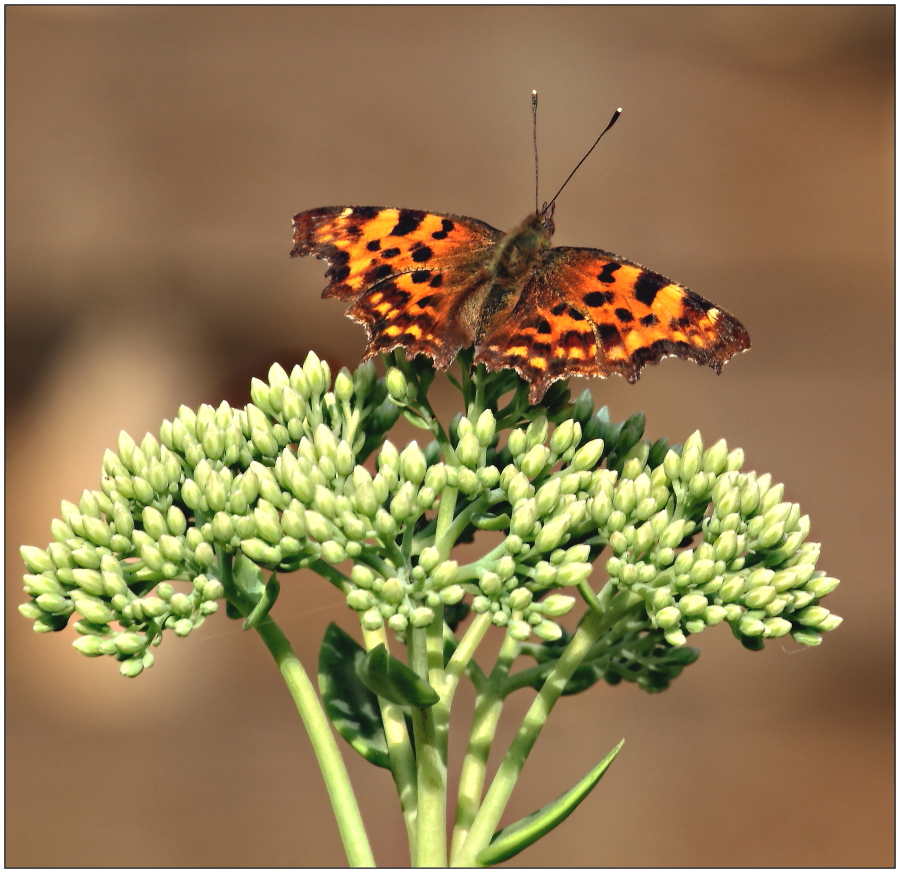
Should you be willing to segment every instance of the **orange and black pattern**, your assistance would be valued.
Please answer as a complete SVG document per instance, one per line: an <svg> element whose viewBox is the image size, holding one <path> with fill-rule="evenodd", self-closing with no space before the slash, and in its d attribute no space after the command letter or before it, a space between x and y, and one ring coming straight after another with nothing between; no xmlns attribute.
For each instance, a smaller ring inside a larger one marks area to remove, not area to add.
<svg viewBox="0 0 900 873"><path fill-rule="evenodd" d="M439 368L447 368L461 348L476 345L475 359L492 369L513 368L531 385L530 401L538 404L554 380L575 375L607 376L616 372L634 383L644 367L672 355L720 370L729 357L751 346L747 331L733 316L688 289L621 257L596 249L551 247L552 219L534 215L508 235L472 218L404 209L369 207L326 207L296 215L293 256L313 254L328 261L330 282L322 295L352 302L347 315L366 326L369 341L364 358L402 346L410 358L419 353L431 356Z"/></svg>

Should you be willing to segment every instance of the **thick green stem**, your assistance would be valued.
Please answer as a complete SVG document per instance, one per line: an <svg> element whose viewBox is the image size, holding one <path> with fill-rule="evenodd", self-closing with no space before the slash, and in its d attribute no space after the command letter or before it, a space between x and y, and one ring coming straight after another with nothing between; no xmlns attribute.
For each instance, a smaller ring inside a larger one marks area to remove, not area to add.
<svg viewBox="0 0 900 873"><path fill-rule="evenodd" d="M379 697L379 702L392 773L398 793L402 812L407 831L411 860L416 857L417 832L416 827L417 804L416 765L402 707ZM384 627L377 630L368 630L363 627L363 637L367 651L382 643L387 646L388 642Z"/></svg>
<svg viewBox="0 0 900 873"><path fill-rule="evenodd" d="M454 828L451 845L451 864L455 863L457 856L466 840L479 808L486 774L488 758L505 698L502 689L518 650L518 643L507 634L502 644L494 670L477 695L470 737L461 772Z"/></svg>
<svg viewBox="0 0 900 873"><path fill-rule="evenodd" d="M326 785L350 866L357 867L374 867L375 863L355 796L343 761L329 723L311 681L283 633L271 618L267 617L255 628L275 659L288 687L312 743Z"/></svg>
<svg viewBox="0 0 900 873"><path fill-rule="evenodd" d="M433 707L411 707L416 751L418 797L417 806L417 845L414 867L447 867L446 811L446 760L441 751L442 743L436 729ZM430 673L429 654L425 628L411 628L409 636L410 659L412 669L427 682Z"/></svg>
<svg viewBox="0 0 900 873"><path fill-rule="evenodd" d="M527 757L534 745L549 714L575 670L581 663L593 644L618 618L641 599L636 595L622 594L620 602L611 604L606 613L589 612L544 683L526 715L500 767L473 823L468 837L453 861L453 866L474 866L478 852L489 844Z"/></svg>

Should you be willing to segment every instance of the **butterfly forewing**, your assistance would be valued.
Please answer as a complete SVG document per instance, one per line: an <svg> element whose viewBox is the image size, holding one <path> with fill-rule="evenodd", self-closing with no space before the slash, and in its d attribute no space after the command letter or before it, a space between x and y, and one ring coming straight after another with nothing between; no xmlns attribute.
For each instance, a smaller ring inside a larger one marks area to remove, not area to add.
<svg viewBox="0 0 900 873"><path fill-rule="evenodd" d="M506 324L483 342L476 357L492 368L513 367L532 385L531 402L538 402L551 382L569 375L607 376L616 372L634 383L644 367L672 354L719 370L732 355L751 345L746 330L733 316L686 288L635 263L599 249L557 247L550 250L522 294Z"/></svg>
<svg viewBox="0 0 900 873"><path fill-rule="evenodd" d="M290 256L314 255L328 261L330 282L322 297L336 297L343 300L354 300L378 283L406 272L438 267L460 268L478 262L483 253L504 236L501 232L484 223L471 218L406 209L375 207L323 207L300 213L294 217L294 247Z"/></svg>

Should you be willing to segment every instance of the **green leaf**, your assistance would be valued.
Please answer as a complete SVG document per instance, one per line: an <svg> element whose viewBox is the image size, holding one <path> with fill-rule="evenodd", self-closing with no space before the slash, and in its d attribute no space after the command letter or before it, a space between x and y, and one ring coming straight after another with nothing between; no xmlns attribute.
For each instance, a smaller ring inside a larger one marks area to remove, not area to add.
<svg viewBox="0 0 900 873"><path fill-rule="evenodd" d="M402 409L401 411L404 418L405 418L416 427L423 430L431 430L431 426L426 422L417 414L406 409Z"/></svg>
<svg viewBox="0 0 900 873"><path fill-rule="evenodd" d="M363 684L372 692L394 704L422 707L432 707L440 698L435 689L399 660L388 653L383 642L367 653L359 663L358 674Z"/></svg>
<svg viewBox="0 0 900 873"><path fill-rule="evenodd" d="M260 597L256 605L247 617L243 623L243 629L248 630L257 626L268 614L277 599L280 589L280 583L275 572L273 572Z"/></svg>
<svg viewBox="0 0 900 873"><path fill-rule="evenodd" d="M365 650L350 636L332 622L327 628L319 654L318 680L325 711L338 733L360 754L368 761L380 767L390 768L388 750L377 697L361 681L357 671L358 665L365 656Z"/></svg>
<svg viewBox="0 0 900 873"><path fill-rule="evenodd" d="M604 774L622 747L624 739L578 783L568 791L536 812L495 833L491 843L479 852L475 862L481 866L490 866L509 859L538 840L567 818L596 785Z"/></svg>

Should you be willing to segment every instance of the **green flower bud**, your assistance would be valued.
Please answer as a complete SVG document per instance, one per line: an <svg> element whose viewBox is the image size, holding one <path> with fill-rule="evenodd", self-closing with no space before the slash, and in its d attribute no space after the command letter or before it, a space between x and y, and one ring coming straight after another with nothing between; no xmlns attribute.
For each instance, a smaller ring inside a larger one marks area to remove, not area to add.
<svg viewBox="0 0 900 873"><path fill-rule="evenodd" d="M699 472L702 461L701 451L695 448L689 448L686 443L680 459L678 478L684 482L689 482Z"/></svg>
<svg viewBox="0 0 900 873"><path fill-rule="evenodd" d="M159 545L160 551L166 560L175 563L181 563L184 559L184 550L181 542L178 538L165 534L159 539Z"/></svg>
<svg viewBox="0 0 900 873"><path fill-rule="evenodd" d="M458 472L457 486L460 492L466 496L471 496L478 492L480 484L477 474L474 471L467 468L461 468Z"/></svg>
<svg viewBox="0 0 900 873"><path fill-rule="evenodd" d="M361 401L369 396L376 381L377 375L375 369L374 362L370 360L358 367L353 374L354 389ZM337 395L337 379L335 382L335 392Z"/></svg>
<svg viewBox="0 0 900 873"><path fill-rule="evenodd" d="M526 539L530 538L537 518L537 511L535 499L520 500L515 506L510 523L510 530L512 534Z"/></svg>
<svg viewBox="0 0 900 873"><path fill-rule="evenodd" d="M193 610L193 603L189 596L182 593L177 593L172 596L170 604L174 614L182 616L189 616Z"/></svg>
<svg viewBox="0 0 900 873"><path fill-rule="evenodd" d="M737 448L728 454L726 461L726 471L738 471L742 468L745 458L744 452L741 448Z"/></svg>
<svg viewBox="0 0 900 873"><path fill-rule="evenodd" d="M336 527L321 514L313 510L308 510L304 512L303 517L308 534L320 542L332 539L337 531Z"/></svg>
<svg viewBox="0 0 900 873"><path fill-rule="evenodd" d="M187 528L187 520L182 510L178 507L173 505L168 510L166 516L166 525L170 534L177 536L183 536ZM117 522L117 530L119 529Z"/></svg>
<svg viewBox="0 0 900 873"><path fill-rule="evenodd" d="M547 552L551 551L561 544L568 532L571 520L567 512L552 519L544 525L537 535L534 542L535 549L540 552Z"/></svg>
<svg viewBox="0 0 900 873"><path fill-rule="evenodd" d="M101 603L84 599L79 599L74 601L74 609L81 615L83 619L94 624L105 624L115 619L116 615ZM37 599L37 603L44 608L43 600L53 595L42 595Z"/></svg>
<svg viewBox="0 0 900 873"><path fill-rule="evenodd" d="M804 586L805 590L818 598L823 597L832 592L839 585L839 580L831 577L823 576L810 579Z"/></svg>
<svg viewBox="0 0 900 873"><path fill-rule="evenodd" d="M702 462L701 466L703 471L710 474L717 475L725 471L728 458L728 448L725 440L721 439L703 453Z"/></svg>
<svg viewBox="0 0 900 873"><path fill-rule="evenodd" d="M507 446L512 456L516 459L526 451L527 441L525 431L520 429L516 429L509 434Z"/></svg>
<svg viewBox="0 0 900 873"><path fill-rule="evenodd" d="M531 605L533 598L532 592L525 588L517 588L510 593L508 600L508 604L511 609L519 611L523 611Z"/></svg>
<svg viewBox="0 0 900 873"><path fill-rule="evenodd" d="M389 512L379 507L374 519L374 528L377 535L385 541L392 540L397 536L398 528L396 523ZM308 517L306 522L309 523Z"/></svg>
<svg viewBox="0 0 900 873"><path fill-rule="evenodd" d="M20 554L26 566L30 572L37 574L47 571L54 571L56 568L53 562L45 551L33 546L22 546L20 549Z"/></svg>
<svg viewBox="0 0 900 873"><path fill-rule="evenodd" d="M375 579L375 575L371 569L364 565L354 565L351 571L351 578L354 583L361 588L368 589L372 588Z"/></svg>
<svg viewBox="0 0 900 873"><path fill-rule="evenodd" d="M23 577L25 583L24 590L33 597L46 593L64 596L65 592L63 588L59 583L54 576L48 573L48 575L39 575L27 574Z"/></svg>
<svg viewBox="0 0 900 873"><path fill-rule="evenodd" d="M250 538L242 541L241 545L241 549L246 556L252 561L260 563L272 563L271 559L275 553L275 549L259 538Z"/></svg>
<svg viewBox="0 0 900 873"><path fill-rule="evenodd" d="M176 621L173 626L174 633L179 637L187 637L193 629L193 622L188 618L181 618Z"/></svg>
<svg viewBox="0 0 900 873"><path fill-rule="evenodd" d="M677 605L682 615L689 617L695 617L704 614L708 605L708 599L701 594L696 593L692 593L684 596L680 599Z"/></svg>
<svg viewBox="0 0 900 873"><path fill-rule="evenodd" d="M647 552L654 543L655 535L652 524L647 522L635 530L634 537L632 543L632 549L635 555L642 555Z"/></svg>
<svg viewBox="0 0 900 873"><path fill-rule="evenodd" d="M212 520L212 530L215 541L222 543L228 543L235 534L234 526L230 516L224 512L217 512Z"/></svg>
<svg viewBox="0 0 900 873"><path fill-rule="evenodd" d="M435 588L441 589L455 582L458 572L458 562L454 561L445 561L438 565L431 576L432 583Z"/></svg>
<svg viewBox="0 0 900 873"><path fill-rule="evenodd" d="M341 544L333 540L329 540L322 544L321 554L322 559L331 564L338 564L346 560L347 555L345 550Z"/></svg>
<svg viewBox="0 0 900 873"><path fill-rule="evenodd" d="M552 642L562 637L562 630L555 622L548 620L543 620L533 628L536 636L545 641Z"/></svg>
<svg viewBox="0 0 900 873"><path fill-rule="evenodd" d="M564 563L558 570L556 576L556 585L560 587L566 587L576 585L583 581L590 575L593 568L592 564L586 562Z"/></svg>
<svg viewBox="0 0 900 873"><path fill-rule="evenodd" d="M496 434L496 421L492 411L486 408L480 415L475 425L474 433L482 447L489 447L493 441Z"/></svg>
<svg viewBox="0 0 900 873"><path fill-rule="evenodd" d="M440 600L443 605L454 605L460 602L465 595L465 591L460 585L452 585L445 588L440 591Z"/></svg>
<svg viewBox="0 0 900 873"><path fill-rule="evenodd" d="M468 433L461 437L456 449L456 454L460 463L470 468L474 468L478 466L480 459L482 450L477 437L474 433Z"/></svg>
<svg viewBox="0 0 900 873"><path fill-rule="evenodd" d="M775 545L782 538L784 531L784 522L778 522L764 529L757 538L756 544L758 548L767 549Z"/></svg>
<svg viewBox="0 0 900 873"><path fill-rule="evenodd" d="M419 555L418 566L422 567L427 572L431 572L440 562L440 553L438 549L432 545L422 550L421 554Z"/></svg>
<svg viewBox="0 0 900 873"><path fill-rule="evenodd" d="M550 439L550 450L558 456L563 454L572 444L575 439L575 434L576 422L571 419L566 419L556 427Z"/></svg>
<svg viewBox="0 0 900 873"><path fill-rule="evenodd" d="M424 486L433 489L434 493L441 494L447 483L447 468L443 463L439 463L428 468L424 480Z"/></svg>
<svg viewBox="0 0 900 873"><path fill-rule="evenodd" d="M601 439L594 439L587 442L576 451L570 463L570 469L577 471L584 471L593 470L602 455L604 448L604 441Z"/></svg>
<svg viewBox="0 0 900 873"><path fill-rule="evenodd" d="M542 414L530 423L525 431L526 441L525 450L528 451L536 445L545 443L547 439L548 429L548 423L545 416Z"/></svg>
<svg viewBox="0 0 900 873"><path fill-rule="evenodd" d="M412 441L404 450L401 454L399 458L402 474L405 479L417 486L423 482L427 469L427 465L425 457L418 445L416 441Z"/></svg>
<svg viewBox="0 0 900 873"><path fill-rule="evenodd" d="M100 637L94 636L81 636L72 643L73 647L83 654L89 657L96 657L103 654L102 647L103 641Z"/></svg>
<svg viewBox="0 0 900 873"><path fill-rule="evenodd" d="M202 595L204 600L208 601L212 601L220 599L224 596L224 588L219 580L215 579L209 579L204 582L202 589Z"/></svg>
<svg viewBox="0 0 900 873"><path fill-rule="evenodd" d="M829 610L820 606L809 606L797 614L796 618L800 623L809 627L819 627L831 614Z"/></svg>
<svg viewBox="0 0 900 873"><path fill-rule="evenodd" d="M396 613L389 618L387 623L390 628L397 633L401 633L405 631L409 623L407 617L402 614Z"/></svg>
<svg viewBox="0 0 900 873"><path fill-rule="evenodd" d="M211 566L215 560L215 553L210 543L203 542L198 544L194 551L194 561L202 568Z"/></svg>
<svg viewBox="0 0 900 873"><path fill-rule="evenodd" d="M488 571L483 574L480 579L478 584L480 589L485 596L494 597L499 594L503 587L500 578L496 573Z"/></svg>
<svg viewBox="0 0 900 873"><path fill-rule="evenodd" d="M406 399L408 390L407 380L403 373L396 367L391 367L387 372L385 379L385 384L390 395L393 400L403 403Z"/></svg>
<svg viewBox="0 0 900 873"><path fill-rule="evenodd" d="M402 523L412 515L414 510L416 493L412 482L405 482L396 494L390 504L390 514L397 522Z"/></svg>
<svg viewBox="0 0 900 873"><path fill-rule="evenodd" d="M669 606L662 609L654 616L656 625L665 631L680 626L682 615L680 610L675 606Z"/></svg>
<svg viewBox="0 0 900 873"><path fill-rule="evenodd" d="M551 617L559 617L566 614L571 610L575 603L575 598L567 595L553 594L533 606L543 615Z"/></svg>
<svg viewBox="0 0 900 873"><path fill-rule="evenodd" d="M538 490L535 497L536 512L538 516L544 516L553 510L556 506L560 497L562 484L562 480L558 477L554 477L545 482Z"/></svg>
<svg viewBox="0 0 900 873"><path fill-rule="evenodd" d="M228 492L222 479L218 474L212 473L204 489L207 503L211 511L215 512L224 510L227 505L228 497Z"/></svg>
<svg viewBox="0 0 900 873"><path fill-rule="evenodd" d="M427 627L434 619L434 611L430 608L425 606L421 606L413 609L409 617L410 624L414 627L419 628Z"/></svg>
<svg viewBox="0 0 900 873"><path fill-rule="evenodd" d="M746 615L740 620L739 627L740 633L745 636L752 637L763 636L766 631L766 625L760 620Z"/></svg>
<svg viewBox="0 0 900 873"><path fill-rule="evenodd" d="M628 479L622 479L617 484L614 495L613 506L626 516L629 514L634 507L636 502L636 494L633 481Z"/></svg>
<svg viewBox="0 0 900 873"><path fill-rule="evenodd" d="M343 367L336 376L334 382L334 393L337 400L341 402L347 402L352 398L354 391L354 384L352 376L347 368Z"/></svg>
<svg viewBox="0 0 900 873"><path fill-rule="evenodd" d="M43 613L48 613L52 615L66 615L72 612L81 601L77 601L74 608L71 601L61 595L53 593L41 594L34 599L36 603ZM97 605L87 601L83 601L89 603L91 607Z"/></svg>
<svg viewBox="0 0 900 873"><path fill-rule="evenodd" d="M513 620L508 623L508 632L511 637L518 641L525 641L530 637L532 630L531 626L528 622L519 620Z"/></svg>

